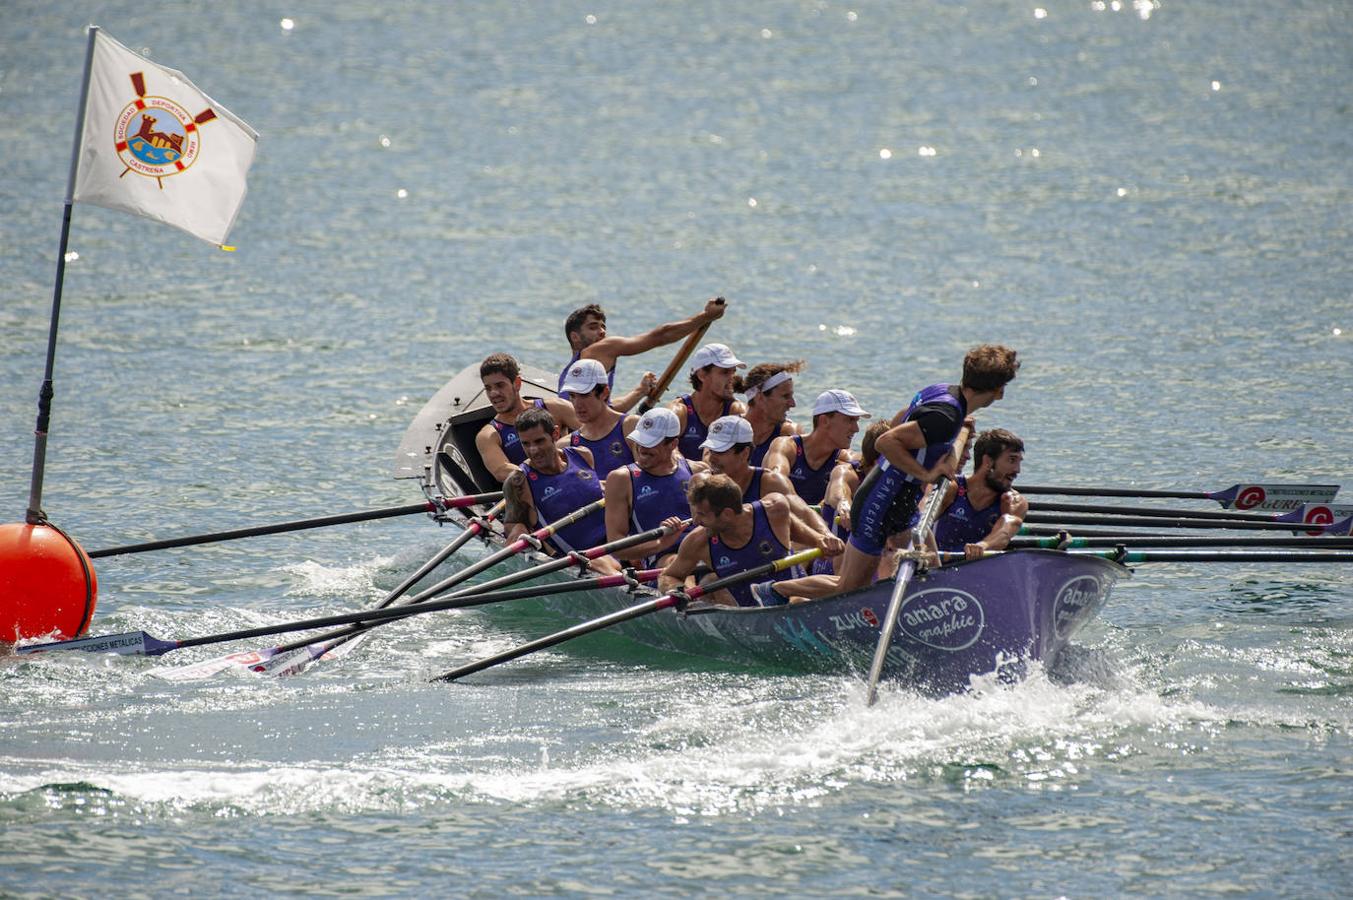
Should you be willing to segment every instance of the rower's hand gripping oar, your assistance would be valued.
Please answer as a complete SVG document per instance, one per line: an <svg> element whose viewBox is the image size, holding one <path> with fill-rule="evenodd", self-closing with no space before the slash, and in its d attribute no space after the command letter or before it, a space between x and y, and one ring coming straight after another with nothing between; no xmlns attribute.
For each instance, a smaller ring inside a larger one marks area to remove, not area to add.
<svg viewBox="0 0 1353 900"><path fill-rule="evenodd" d="M672 607L682 608L689 602L723 588L760 578L812 560L821 555L821 549L813 548L685 590L672 591L662 596L580 624L510 650L456 668L436 677L432 681L451 681L617 624Z"/></svg>
<svg viewBox="0 0 1353 900"><path fill-rule="evenodd" d="M866 693L866 706L873 706L877 699L877 688L897 624L905 592L916 567L916 559L904 559L897 572L896 580L869 672ZM948 478L942 477L935 482L922 515L912 534L912 545L919 550L924 547L926 539L933 526L947 490Z"/></svg>
<svg viewBox="0 0 1353 900"><path fill-rule="evenodd" d="M433 513L480 504L500 499L501 492L432 500L423 503L293 521L266 526L260 526L94 550L87 554L92 558L130 554L302 530L422 513Z"/></svg>
<svg viewBox="0 0 1353 900"><path fill-rule="evenodd" d="M713 320L706 322L689 335L677 353L659 378L654 387L640 402L636 411L639 416L653 408L661 399L690 356L699 345L712 324ZM726 301L721 297L715 297L714 302L722 307Z"/></svg>

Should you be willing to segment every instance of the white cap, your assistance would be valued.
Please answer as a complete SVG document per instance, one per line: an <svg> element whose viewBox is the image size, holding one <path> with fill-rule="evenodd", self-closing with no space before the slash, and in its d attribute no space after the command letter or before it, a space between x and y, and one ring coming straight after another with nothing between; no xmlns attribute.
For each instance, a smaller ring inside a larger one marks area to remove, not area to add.
<svg viewBox="0 0 1353 900"><path fill-rule="evenodd" d="M586 393L603 384L608 384L608 374L600 361L593 359L580 359L569 367L559 393L560 398L567 399L571 393Z"/></svg>
<svg viewBox="0 0 1353 900"><path fill-rule="evenodd" d="M751 423L741 416L730 415L718 418L710 425L708 436L700 446L718 452L726 451L738 443L753 443L753 429Z"/></svg>
<svg viewBox="0 0 1353 900"><path fill-rule="evenodd" d="M698 348L693 355L690 365L690 371L694 372L712 365L727 369L732 368L746 368L746 364L736 358L732 351L727 345L718 343L711 343Z"/></svg>
<svg viewBox="0 0 1353 900"><path fill-rule="evenodd" d="M871 418L870 414L861 408L856 399L851 393L843 390L834 389L825 391L817 397L812 410L812 415L837 412L850 416L861 418Z"/></svg>
<svg viewBox="0 0 1353 900"><path fill-rule="evenodd" d="M644 413L635 427L626 437L643 447L650 448L655 447L664 440L680 434L680 423L676 414L668 408L660 407Z"/></svg>

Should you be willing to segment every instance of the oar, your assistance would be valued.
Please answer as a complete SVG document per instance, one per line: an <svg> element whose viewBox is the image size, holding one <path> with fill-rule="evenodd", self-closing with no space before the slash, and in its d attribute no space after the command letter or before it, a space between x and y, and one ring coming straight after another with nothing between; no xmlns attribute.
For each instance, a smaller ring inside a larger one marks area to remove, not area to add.
<svg viewBox="0 0 1353 900"><path fill-rule="evenodd" d="M436 677L432 681L451 681L591 633L618 624L671 607L683 607L689 602L724 588L766 576L815 559L821 554L821 550L814 547L756 567L683 590L672 591L658 598L628 607L501 653L456 668Z"/></svg>
<svg viewBox="0 0 1353 900"><path fill-rule="evenodd" d="M1224 521L1193 518L1162 518L1119 516L1080 516L1030 512L1025 518L1025 522L1032 524L1056 525L1063 528L1070 526L1112 526L1162 528L1184 528L1226 530L1261 530L1293 532L1297 531L1316 532L1334 535L1348 533L1353 522L1352 518L1328 525L1289 523L1274 521Z"/></svg>
<svg viewBox="0 0 1353 900"><path fill-rule="evenodd" d="M896 573L896 580L869 672L866 694L866 706L873 706L877 699L877 687L896 628L906 588L916 568L916 560L904 559ZM922 515L912 534L911 544L918 549L924 547L926 539L938 515L942 501L947 491L948 479L941 476L935 483Z"/></svg>
<svg viewBox="0 0 1353 900"><path fill-rule="evenodd" d="M658 380L653 389L639 403L637 413L641 415L654 407L660 400L689 357L699 345L712 324L712 320L703 324L694 332L690 334ZM714 298L717 305L724 305L724 298Z"/></svg>
<svg viewBox="0 0 1353 900"><path fill-rule="evenodd" d="M656 580L661 570L651 569L622 574L579 579L537 586L469 594L412 606L404 605L345 613L179 640L163 640L141 631L39 644L17 648L18 654L32 654L53 651L111 652L120 655L159 656L174 650L353 623L382 624L428 613L491 604L510 600L535 598L583 590L631 586Z"/></svg>
<svg viewBox="0 0 1353 900"><path fill-rule="evenodd" d="M1323 550L1353 549L1353 538L1331 537L1251 536L1164 536L1124 533L1120 536L1070 536L1064 541L1059 537L1025 538L1015 537L1009 543L1010 549L1040 548L1063 549L1126 546L1183 548L1195 547L1299 547Z"/></svg>
<svg viewBox="0 0 1353 900"><path fill-rule="evenodd" d="M1191 510L1166 508L1109 506L1096 504L1084 504L1031 501L1029 505L1030 511L1138 516L1152 518L1183 518L1204 519L1218 521L1262 521L1266 522L1285 521L1272 514L1225 511Z"/></svg>
<svg viewBox="0 0 1353 900"><path fill-rule="evenodd" d="M1106 559L1122 563L1230 563L1269 562L1302 563L1353 563L1353 551L1315 552L1249 551L1219 552L1158 551L1152 550L1128 550L1124 547L1121 551L1109 550L1068 551L1067 556L1082 556ZM966 557L960 552L945 551L940 554L941 561L961 561ZM987 551L982 558L1003 555L1012 551Z"/></svg>
<svg viewBox="0 0 1353 900"><path fill-rule="evenodd" d="M1214 500L1226 508L1291 510L1304 503L1328 503L1339 491L1339 485L1319 484L1273 484L1241 483L1222 490L1212 491L1157 490L1095 486L1086 487L1018 485L1018 490L1025 494L1052 494L1066 496L1196 499Z"/></svg>
<svg viewBox="0 0 1353 900"><path fill-rule="evenodd" d="M293 521L266 526L253 527L95 550L87 554L92 558L129 554L294 531L429 512L434 513L449 509L477 505L501 499L501 492L429 501L423 503Z"/></svg>
<svg viewBox="0 0 1353 900"><path fill-rule="evenodd" d="M207 678L229 669L241 666L254 666L265 665L282 652L281 648L274 647L252 651L242 651L183 667L161 667L150 670L149 674L175 681L187 681ZM373 609L382 609L393 603L421 578L475 537L488 528L493 518L501 512L506 502L501 500L484 515L471 518L465 530L437 554L382 599ZM340 654L353 651L360 640L344 646Z"/></svg>

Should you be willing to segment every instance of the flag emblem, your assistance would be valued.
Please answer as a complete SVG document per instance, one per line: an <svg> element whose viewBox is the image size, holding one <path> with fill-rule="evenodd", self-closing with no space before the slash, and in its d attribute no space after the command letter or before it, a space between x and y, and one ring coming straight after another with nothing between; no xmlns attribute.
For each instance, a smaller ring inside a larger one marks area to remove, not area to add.
<svg viewBox="0 0 1353 900"><path fill-rule="evenodd" d="M115 122L113 138L116 151L125 168L119 178L130 172L159 180L159 186L163 190L163 178L185 171L200 156L202 144L199 126L216 119L216 113L209 107L195 115L166 97L146 96L144 74L138 71L129 76L137 97L125 107Z"/></svg>

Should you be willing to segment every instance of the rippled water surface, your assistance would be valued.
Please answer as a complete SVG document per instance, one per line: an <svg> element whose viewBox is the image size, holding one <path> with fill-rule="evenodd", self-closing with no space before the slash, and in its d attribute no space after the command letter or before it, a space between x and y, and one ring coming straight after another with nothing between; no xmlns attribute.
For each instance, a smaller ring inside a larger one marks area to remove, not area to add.
<svg viewBox="0 0 1353 900"><path fill-rule="evenodd" d="M733 304L712 334L751 360L806 358L798 398L845 386L873 410L892 413L919 385L955 377L963 350L984 339L1018 346L1025 365L1004 401L981 416L1027 437L1026 482L1218 489L1245 480L1307 480L1353 485L1353 301L1349 19L1338 3L1139 3L221 4L157 11L136 4L10 3L0 21L0 500L22 519L86 22L184 72L263 135L231 255L127 214L77 207L67 274L44 508L88 548L416 501L416 492L388 477L403 428L450 374L500 348L548 369L564 361L561 321L572 307L601 301L622 334L691 314L714 293ZM522 640L528 625L475 611L388 625L353 653L287 680L234 676L181 685L150 676L155 659L0 657L0 894L300 892L475 896L691 893L1061 895L1248 893L1343 897L1353 890L1353 573L1336 566L1143 564L1055 670L941 699L892 688L869 710L858 679L782 675L651 653L614 638L540 654L453 687L426 684L427 676ZM137 629L174 639L353 609L378 599L454 535L416 517L99 561L98 633ZM668 360L662 351L620 365L623 384ZM221 652L201 647L159 661L193 662Z"/></svg>

